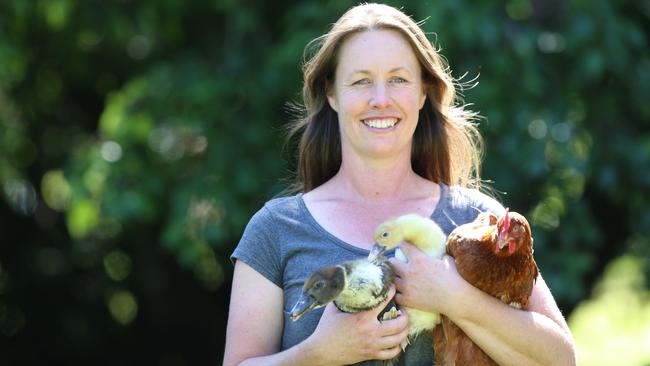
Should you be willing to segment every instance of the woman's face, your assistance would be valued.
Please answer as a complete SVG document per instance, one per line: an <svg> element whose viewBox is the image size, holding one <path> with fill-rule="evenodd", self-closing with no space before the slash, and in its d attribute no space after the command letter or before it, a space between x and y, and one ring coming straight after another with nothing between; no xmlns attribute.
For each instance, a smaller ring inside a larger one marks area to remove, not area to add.
<svg viewBox="0 0 650 366"><path fill-rule="evenodd" d="M328 100L330 105L338 114L343 154L355 154L362 158L380 158L406 154L410 156L412 139L418 120L418 114L426 99L422 85L420 65L408 41L396 30L374 30L351 35L340 47L334 85L328 92Z"/></svg>

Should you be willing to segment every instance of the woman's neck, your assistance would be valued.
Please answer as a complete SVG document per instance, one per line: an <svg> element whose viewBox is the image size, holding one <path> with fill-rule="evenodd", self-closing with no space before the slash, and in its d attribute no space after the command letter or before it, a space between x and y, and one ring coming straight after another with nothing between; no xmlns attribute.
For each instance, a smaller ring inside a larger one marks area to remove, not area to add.
<svg viewBox="0 0 650 366"><path fill-rule="evenodd" d="M415 193L417 194L417 187L422 184L423 178L419 176L412 170L410 157L395 157L397 158L370 162L360 159L348 158L343 160L339 171L330 182L340 194L341 198L366 202L385 203L407 199Z"/></svg>

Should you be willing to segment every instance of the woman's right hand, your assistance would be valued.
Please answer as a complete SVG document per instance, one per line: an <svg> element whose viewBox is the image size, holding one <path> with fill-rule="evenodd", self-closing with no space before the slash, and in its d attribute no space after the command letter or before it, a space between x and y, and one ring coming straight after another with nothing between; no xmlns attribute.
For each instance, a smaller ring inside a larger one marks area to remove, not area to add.
<svg viewBox="0 0 650 366"><path fill-rule="evenodd" d="M386 300L375 308L370 310L352 314L341 312L331 303L327 305L315 331L306 341L313 352L326 364L351 364L367 360L378 360L391 359L399 354L401 350L400 345L406 340L408 333L408 316L402 311L400 316L395 319L380 321L376 319L395 294L395 287L391 285Z"/></svg>

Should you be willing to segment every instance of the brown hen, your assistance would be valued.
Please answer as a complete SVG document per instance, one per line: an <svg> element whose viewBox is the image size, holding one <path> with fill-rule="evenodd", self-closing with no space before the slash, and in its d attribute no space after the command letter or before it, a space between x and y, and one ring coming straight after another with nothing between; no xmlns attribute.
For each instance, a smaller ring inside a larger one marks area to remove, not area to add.
<svg viewBox="0 0 650 366"><path fill-rule="evenodd" d="M454 258L459 274L468 282L479 289L509 305L519 309L526 309L538 273L538 269L533 257L531 230L527 220L520 214L506 210L505 214L499 218L489 213L480 213L475 221L458 227L452 231L447 240L447 253ZM457 326L443 314L440 325L433 330L433 340L435 352L436 365L498 365L484 352Z"/></svg>

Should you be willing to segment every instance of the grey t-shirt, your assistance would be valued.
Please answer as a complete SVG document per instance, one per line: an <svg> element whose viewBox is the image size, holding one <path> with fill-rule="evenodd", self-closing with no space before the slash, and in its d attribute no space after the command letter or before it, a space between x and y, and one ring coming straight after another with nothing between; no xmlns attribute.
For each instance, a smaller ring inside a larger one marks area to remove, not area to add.
<svg viewBox="0 0 650 366"><path fill-rule="evenodd" d="M320 226L307 209L301 194L293 196L273 199L266 203L250 220L238 245L231 256L232 261L240 259L284 291L284 326L281 346L283 351L303 341L314 331L322 314L323 309L311 311L295 322L291 321L288 313L299 297L303 283L313 272L319 268L367 256L369 251L349 244L336 237ZM473 221L480 212L488 211L501 216L505 209L497 201L478 191L454 186L441 185L440 200L431 217L447 235L457 226ZM417 365L431 365L433 361L432 338L426 334L421 334L406 350L400 358L399 364L412 366ZM360 365L381 365L376 361L366 361ZM388 252L388 256L395 255L393 250Z"/></svg>

